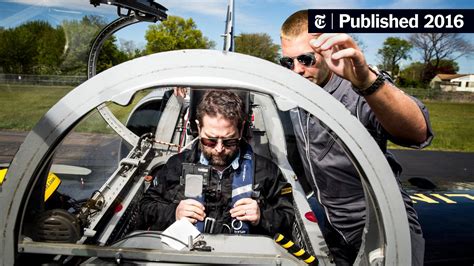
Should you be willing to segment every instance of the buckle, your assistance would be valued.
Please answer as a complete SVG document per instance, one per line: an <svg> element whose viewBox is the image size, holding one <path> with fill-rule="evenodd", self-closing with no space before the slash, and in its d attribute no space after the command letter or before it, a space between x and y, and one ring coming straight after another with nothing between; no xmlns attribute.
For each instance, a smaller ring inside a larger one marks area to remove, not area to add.
<svg viewBox="0 0 474 266"><path fill-rule="evenodd" d="M212 234L214 230L216 220L214 219L216 218L206 217L204 223L204 228L203 233L207 233Z"/></svg>

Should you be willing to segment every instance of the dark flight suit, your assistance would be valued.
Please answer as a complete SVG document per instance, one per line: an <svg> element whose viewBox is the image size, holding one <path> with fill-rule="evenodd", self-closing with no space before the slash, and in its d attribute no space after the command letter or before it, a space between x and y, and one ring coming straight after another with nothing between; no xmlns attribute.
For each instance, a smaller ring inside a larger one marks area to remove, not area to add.
<svg viewBox="0 0 474 266"><path fill-rule="evenodd" d="M337 265L353 264L361 244L361 238L366 216L364 194L359 175L344 151L334 140L323 123L313 116L309 116L307 112L298 108L290 111L290 116L293 123L298 148L302 161L306 176L317 196L326 213L325 226L322 230L329 247L335 257ZM399 145L417 148L422 148L430 144L433 136L426 107L419 100L413 98L423 113L428 129L428 138L423 144L405 143L389 135L378 121L364 98L353 91L351 83L334 74L324 88L345 106L365 127L376 141L389 163L397 179L407 212L412 240L414 264L419 264L415 261L423 261L424 251L424 241L420 225L409 195L402 189L398 180L402 170L401 166L387 149L387 139Z"/></svg>
<svg viewBox="0 0 474 266"><path fill-rule="evenodd" d="M275 233L290 234L294 218L293 201L290 184L286 182L279 168L269 160L254 153L254 191L258 191L256 198L260 208L261 216L259 224L255 226L250 226L250 234L263 234L273 237ZM185 151L170 158L167 163L157 174L158 181L157 186L149 188L140 202L140 211L142 227L158 230L164 230L175 221L175 211L180 201L184 199L184 186L180 185L180 179L183 162L198 163L201 153L195 144L191 151ZM223 171L221 180L217 171L213 169L210 182L214 192L205 196L206 216L215 218L217 223L215 233L228 233L231 221L230 213L232 196L232 179L236 169L230 166ZM238 162L243 161L240 156ZM245 148L245 143L240 148ZM241 150L240 155L244 154Z"/></svg>

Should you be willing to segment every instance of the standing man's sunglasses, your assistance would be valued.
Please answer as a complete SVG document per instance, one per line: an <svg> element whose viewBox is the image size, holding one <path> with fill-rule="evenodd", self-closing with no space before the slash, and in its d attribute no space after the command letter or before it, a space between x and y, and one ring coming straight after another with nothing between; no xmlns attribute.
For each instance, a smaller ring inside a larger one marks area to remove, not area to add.
<svg viewBox="0 0 474 266"><path fill-rule="evenodd" d="M295 57L297 59L299 63L303 64L305 67L309 67L315 64L316 63L316 59L314 55L314 53L306 53L293 57L282 57L280 60L280 64L285 67L291 70L295 69L294 68L294 61Z"/></svg>
<svg viewBox="0 0 474 266"><path fill-rule="evenodd" d="M232 138L226 139L214 138L206 138L200 137L200 142L201 140L202 145L212 148L214 148L218 143L219 139L222 141L222 145L229 148L229 147L233 147L238 145L240 141L240 138Z"/></svg>

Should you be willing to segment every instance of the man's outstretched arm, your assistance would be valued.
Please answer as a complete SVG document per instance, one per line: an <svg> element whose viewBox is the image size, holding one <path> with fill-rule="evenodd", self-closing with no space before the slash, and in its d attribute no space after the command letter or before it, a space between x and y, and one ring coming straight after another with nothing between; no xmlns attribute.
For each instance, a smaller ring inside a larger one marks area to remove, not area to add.
<svg viewBox="0 0 474 266"><path fill-rule="evenodd" d="M402 91L389 82L385 81L378 90L371 94L364 97L379 121L387 132L394 137L409 143L423 143L429 136L427 122L417 103ZM322 54L331 71L336 74L350 81L353 86L362 90L370 87L377 80L377 75L369 69L364 56L362 52L353 39L348 34L326 34L316 35L314 39L309 42L315 51Z"/></svg>

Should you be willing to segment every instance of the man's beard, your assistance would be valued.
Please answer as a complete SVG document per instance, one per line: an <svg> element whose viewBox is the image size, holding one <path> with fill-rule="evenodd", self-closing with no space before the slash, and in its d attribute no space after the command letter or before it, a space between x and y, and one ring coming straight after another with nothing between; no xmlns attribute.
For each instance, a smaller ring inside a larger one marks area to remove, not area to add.
<svg viewBox="0 0 474 266"><path fill-rule="evenodd" d="M204 156L209 162L210 165L215 166L220 166L224 167L229 165L235 158L236 154L238 153L239 149L236 149L228 153L223 153L218 155L211 152L207 150L206 149L205 147L201 147L202 153L203 151Z"/></svg>

